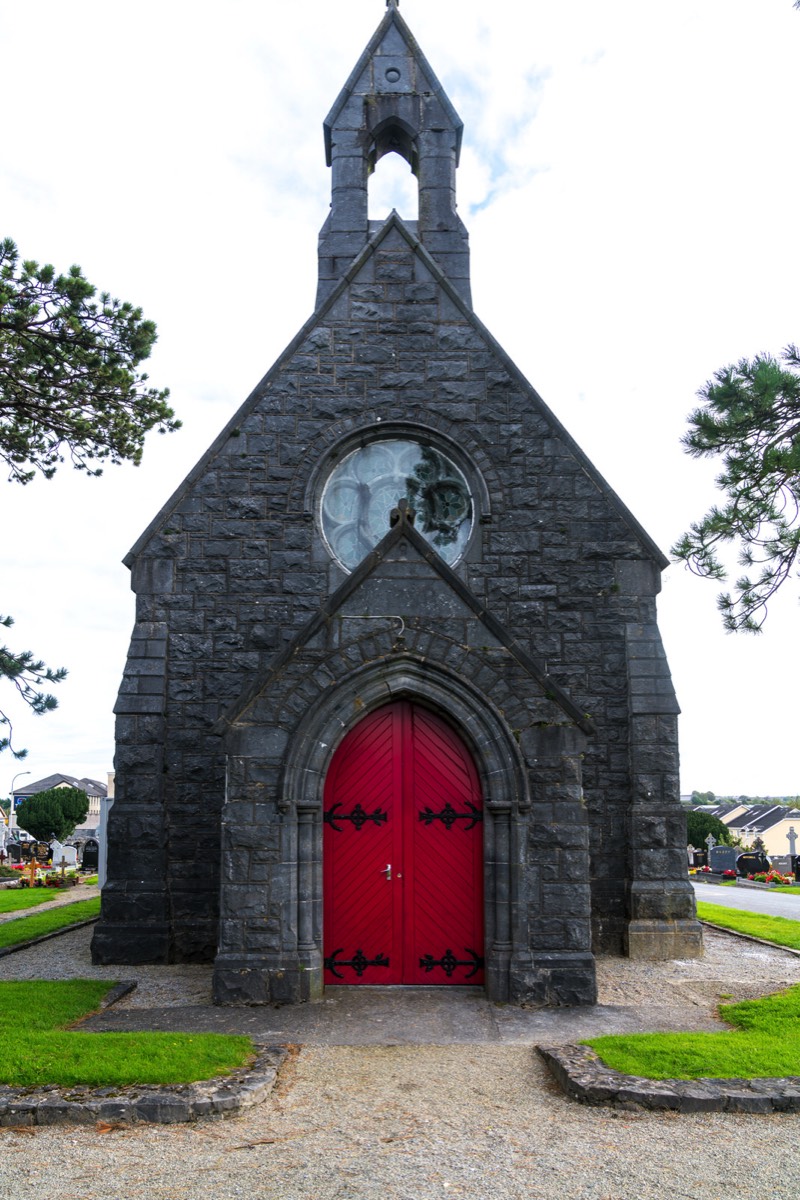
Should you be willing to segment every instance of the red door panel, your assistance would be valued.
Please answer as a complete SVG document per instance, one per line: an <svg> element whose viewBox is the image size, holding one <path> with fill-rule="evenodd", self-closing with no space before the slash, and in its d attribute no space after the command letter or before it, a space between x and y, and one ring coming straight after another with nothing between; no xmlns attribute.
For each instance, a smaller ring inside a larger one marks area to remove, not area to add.
<svg viewBox="0 0 800 1200"><path fill-rule="evenodd" d="M381 709L364 719L343 742L332 761L325 787L323 842L325 959L325 983L391 984L401 982L400 897L384 869L398 858L400 832L398 795L399 729L391 711Z"/></svg>
<svg viewBox="0 0 800 1200"><path fill-rule="evenodd" d="M406 984L482 983L483 979L482 804L476 769L467 748L446 721L408 702L397 702L369 715L345 738L333 758L325 787L323 840L325 983Z"/></svg>

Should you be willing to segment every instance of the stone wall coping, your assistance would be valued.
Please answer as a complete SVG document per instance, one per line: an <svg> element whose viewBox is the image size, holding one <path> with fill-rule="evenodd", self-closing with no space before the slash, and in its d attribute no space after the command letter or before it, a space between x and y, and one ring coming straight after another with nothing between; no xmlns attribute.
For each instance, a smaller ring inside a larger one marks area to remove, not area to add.
<svg viewBox="0 0 800 1200"><path fill-rule="evenodd" d="M669 1080L654 1080L620 1073L604 1065L594 1051L586 1045L567 1044L558 1046L538 1045L538 1052L561 1087L570 1098L589 1105L607 1105L629 1111L672 1111L684 1114L703 1112L772 1113L800 1112L800 1077Z"/></svg>

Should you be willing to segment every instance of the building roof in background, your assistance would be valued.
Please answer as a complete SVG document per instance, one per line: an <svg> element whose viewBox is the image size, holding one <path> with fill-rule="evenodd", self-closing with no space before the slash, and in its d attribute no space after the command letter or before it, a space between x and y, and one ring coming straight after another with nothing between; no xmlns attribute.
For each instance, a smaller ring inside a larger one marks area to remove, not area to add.
<svg viewBox="0 0 800 1200"><path fill-rule="evenodd" d="M51 789L64 786L76 788L86 793L87 797L107 797L107 786L102 782L88 778L79 779L69 775L57 773L16 788L12 793L16 799L32 796Z"/></svg>
<svg viewBox="0 0 800 1200"><path fill-rule="evenodd" d="M789 807L785 805L765 804L746 807L740 812L741 805L722 805L714 807L701 805L693 806L693 811L707 813L718 818L731 829L739 831L746 829L762 832L787 819L800 820L800 809Z"/></svg>

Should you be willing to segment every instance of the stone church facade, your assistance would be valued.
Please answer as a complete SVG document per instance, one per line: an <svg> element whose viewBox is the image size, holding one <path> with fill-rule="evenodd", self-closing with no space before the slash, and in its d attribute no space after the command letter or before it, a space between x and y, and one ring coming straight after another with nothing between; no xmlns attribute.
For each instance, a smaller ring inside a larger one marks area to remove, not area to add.
<svg viewBox="0 0 800 1200"><path fill-rule="evenodd" d="M686 870L684 817L679 802L676 700L656 620L656 597L667 560L472 311L467 237L454 202L462 124L393 1L324 124L333 204L320 236L317 309L127 556L137 617L117 706L116 798L108 830L108 878L92 948L96 962L214 961L215 1000L232 1005L312 1000L337 983L483 983L490 998L518 1004L589 1004L595 1002L595 952L655 959L700 955L703 945ZM419 183L419 220L368 221L367 176L390 151L406 158Z"/></svg>

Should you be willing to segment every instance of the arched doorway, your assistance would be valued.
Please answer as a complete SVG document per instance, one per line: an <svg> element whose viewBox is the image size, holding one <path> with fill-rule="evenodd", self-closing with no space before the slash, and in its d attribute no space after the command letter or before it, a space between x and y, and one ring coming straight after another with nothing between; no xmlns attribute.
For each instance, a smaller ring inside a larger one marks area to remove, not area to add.
<svg viewBox="0 0 800 1200"><path fill-rule="evenodd" d="M324 980L325 984L414 985L482 984L484 980L483 919L483 807L479 780L471 754L454 729L434 713L406 699L383 706L365 717L344 739L333 757L325 780L323 848L324 906Z"/></svg>

